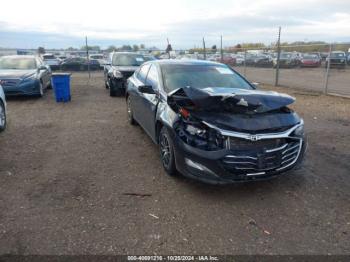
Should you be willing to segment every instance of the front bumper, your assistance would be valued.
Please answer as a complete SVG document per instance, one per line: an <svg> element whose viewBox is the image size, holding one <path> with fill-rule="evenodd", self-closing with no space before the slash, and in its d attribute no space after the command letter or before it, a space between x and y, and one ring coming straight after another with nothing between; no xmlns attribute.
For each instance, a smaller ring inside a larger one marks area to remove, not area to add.
<svg viewBox="0 0 350 262"><path fill-rule="evenodd" d="M25 83L21 83L16 86L3 86L4 92L6 96L10 96L27 95L35 95L40 94L40 86L39 81L35 80L36 81L29 81Z"/></svg>
<svg viewBox="0 0 350 262"><path fill-rule="evenodd" d="M292 169L299 167L303 159L307 144L307 137L299 138L287 138L288 143L272 149L262 151L258 149L240 151L228 149L224 149L217 151L205 151L190 146L185 143L178 137L174 137L175 156L176 166L179 172L186 176L206 183L215 184L228 184L238 182L264 180L283 174Z"/></svg>

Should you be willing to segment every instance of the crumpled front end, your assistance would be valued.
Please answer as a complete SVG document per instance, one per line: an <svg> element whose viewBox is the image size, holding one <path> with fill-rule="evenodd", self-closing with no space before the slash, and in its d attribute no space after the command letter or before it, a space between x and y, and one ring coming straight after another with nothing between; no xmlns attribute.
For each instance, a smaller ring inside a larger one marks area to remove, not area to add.
<svg viewBox="0 0 350 262"><path fill-rule="evenodd" d="M213 105L219 111L206 113L202 110L204 101L199 99L181 100L177 96L177 103L172 99L168 102L179 115L178 121L173 125L176 165L180 172L188 176L205 182L219 184L264 179L276 176L299 165L303 157L307 143L304 134L304 123L294 112L286 110L281 112L276 108L277 104L265 96L265 102L258 105L249 101L255 101L256 97L251 100L246 96L240 96L234 104L245 108L236 109L231 103L231 109L236 113L228 113L232 116L225 126L220 126L211 119L220 119L229 114L218 109L218 104ZM279 121L275 123L283 123L270 130L259 126L259 122L263 123L267 119L275 118ZM237 130L236 126L245 126L256 129L246 130ZM242 98L246 101L245 105L239 104ZM206 99L206 106L210 108L211 104ZM239 125L240 121L246 125ZM268 104L271 108L267 111ZM289 121L283 121L284 117ZM216 94L214 100L218 98ZM250 122L254 124L246 124Z"/></svg>

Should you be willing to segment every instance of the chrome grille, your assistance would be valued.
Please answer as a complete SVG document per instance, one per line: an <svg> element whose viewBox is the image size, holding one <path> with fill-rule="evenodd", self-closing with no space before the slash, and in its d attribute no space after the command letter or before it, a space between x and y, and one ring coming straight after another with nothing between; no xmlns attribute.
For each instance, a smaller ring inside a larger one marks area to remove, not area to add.
<svg viewBox="0 0 350 262"><path fill-rule="evenodd" d="M302 140L298 138L286 138L282 139L273 139L274 141L267 141L260 143L262 141L246 141L247 143L251 143L252 145L244 151L238 151L233 155L226 155L222 160L223 167L229 172L235 172L250 173L255 174L253 173L265 174L260 172L273 171L278 171L288 167L296 162L302 147ZM275 145L275 147L271 147L271 145ZM254 148L254 143L256 143Z"/></svg>

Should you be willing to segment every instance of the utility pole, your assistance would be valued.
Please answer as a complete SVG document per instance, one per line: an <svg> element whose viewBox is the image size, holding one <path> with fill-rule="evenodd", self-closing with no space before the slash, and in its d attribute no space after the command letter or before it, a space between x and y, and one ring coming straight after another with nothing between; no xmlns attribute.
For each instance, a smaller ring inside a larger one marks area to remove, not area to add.
<svg viewBox="0 0 350 262"><path fill-rule="evenodd" d="M221 37L221 64L223 61L223 45L222 34Z"/></svg>
<svg viewBox="0 0 350 262"><path fill-rule="evenodd" d="M277 56L276 67L276 71L275 86L278 86L279 76L280 59L280 51L281 53L280 46L280 41L281 31L281 27L280 25L279 29L277 45Z"/></svg>
<svg viewBox="0 0 350 262"><path fill-rule="evenodd" d="M85 41L86 39L86 53L88 65L88 69L89 79L91 78L90 67L89 52L88 48L87 35Z"/></svg>
<svg viewBox="0 0 350 262"><path fill-rule="evenodd" d="M330 44L329 47L328 57L326 59L327 66L326 71L326 76L325 78L324 91L326 95L328 93L328 89L329 75L330 67L330 63L332 48L332 44Z"/></svg>
<svg viewBox="0 0 350 262"><path fill-rule="evenodd" d="M167 49L169 48L170 44L168 37L167 40L167 45L168 43ZM167 50L168 53L168 57L170 60L170 50Z"/></svg>
<svg viewBox="0 0 350 262"><path fill-rule="evenodd" d="M203 42L204 56L204 60L206 60L206 51L205 40L203 36Z"/></svg>

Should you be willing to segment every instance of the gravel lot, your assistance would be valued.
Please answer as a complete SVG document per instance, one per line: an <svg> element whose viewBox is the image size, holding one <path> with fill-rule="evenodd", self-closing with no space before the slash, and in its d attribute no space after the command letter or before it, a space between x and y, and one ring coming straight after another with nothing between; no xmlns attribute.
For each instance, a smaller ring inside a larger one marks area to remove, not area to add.
<svg viewBox="0 0 350 262"><path fill-rule="evenodd" d="M0 254L219 254L350 254L350 139L350 100L283 88L277 89L297 97L294 107L304 119L309 136L309 147L304 166L301 170L282 177L264 182L239 184L221 187L206 185L183 178L172 178L165 175L158 157L157 148L140 128L127 125L124 98L111 98L104 87L102 72L95 72L89 83L86 73L74 73L72 80L72 102L65 104L56 104L51 90L41 99L13 99L8 102L8 129L0 135ZM142 197L134 196L133 193L146 194Z"/></svg>
<svg viewBox="0 0 350 262"><path fill-rule="evenodd" d="M324 66L317 68L280 68L279 83L282 86L305 89L320 92L324 92L326 70ZM328 81L328 92L350 97L350 67L346 67L346 69L341 69L331 68ZM270 68L248 67L244 70L244 67L235 67L235 69L243 75L245 71L247 77L252 80L266 84L274 85L275 81L275 73L276 69Z"/></svg>

